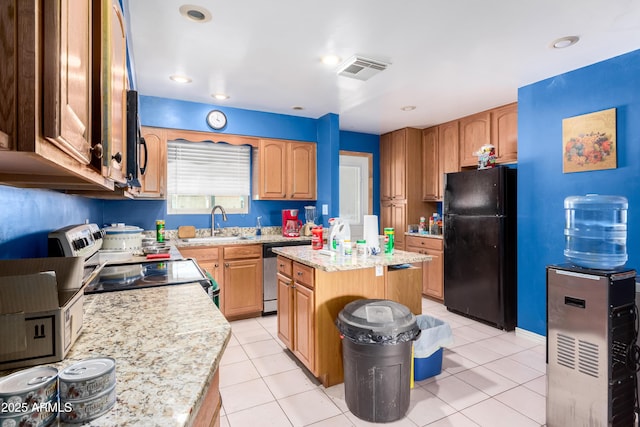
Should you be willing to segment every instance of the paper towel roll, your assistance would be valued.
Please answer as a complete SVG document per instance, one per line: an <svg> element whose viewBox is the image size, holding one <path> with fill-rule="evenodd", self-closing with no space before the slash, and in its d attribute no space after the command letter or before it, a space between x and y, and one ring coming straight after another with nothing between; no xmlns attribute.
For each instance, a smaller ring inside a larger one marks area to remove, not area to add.
<svg viewBox="0 0 640 427"><path fill-rule="evenodd" d="M375 215L365 215L363 223L363 236L366 241L367 247L372 248L379 248L379 232L378 217Z"/></svg>

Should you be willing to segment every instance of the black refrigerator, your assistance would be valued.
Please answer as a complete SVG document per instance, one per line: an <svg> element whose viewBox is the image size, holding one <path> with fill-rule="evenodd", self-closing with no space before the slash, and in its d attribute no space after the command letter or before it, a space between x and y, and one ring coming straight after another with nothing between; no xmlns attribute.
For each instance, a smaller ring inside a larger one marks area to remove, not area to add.
<svg viewBox="0 0 640 427"><path fill-rule="evenodd" d="M446 174L444 204L444 303L448 310L479 320L504 330L513 330L516 325L517 301L517 284L516 169L500 166L492 169L466 171Z"/></svg>

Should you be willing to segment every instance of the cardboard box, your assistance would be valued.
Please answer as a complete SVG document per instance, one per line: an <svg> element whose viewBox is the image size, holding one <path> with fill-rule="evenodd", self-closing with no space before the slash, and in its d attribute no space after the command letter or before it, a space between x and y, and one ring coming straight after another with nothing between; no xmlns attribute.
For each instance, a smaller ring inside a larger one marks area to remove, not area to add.
<svg viewBox="0 0 640 427"><path fill-rule="evenodd" d="M85 260L81 257L61 257L6 260L0 260L0 344L0 370L50 363L63 360L82 330L84 293L82 282Z"/></svg>

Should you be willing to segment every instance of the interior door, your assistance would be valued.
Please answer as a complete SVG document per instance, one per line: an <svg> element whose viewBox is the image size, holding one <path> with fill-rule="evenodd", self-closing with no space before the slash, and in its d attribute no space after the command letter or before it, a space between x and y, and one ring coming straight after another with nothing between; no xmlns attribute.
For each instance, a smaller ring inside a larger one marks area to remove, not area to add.
<svg viewBox="0 0 640 427"><path fill-rule="evenodd" d="M371 187L372 178L370 175L372 171L371 164L373 156L369 153L358 153L341 151L340 157L339 176L340 195L339 198L339 217L349 222L351 237L351 242L363 238L363 221L364 215L370 214L372 209L372 200Z"/></svg>

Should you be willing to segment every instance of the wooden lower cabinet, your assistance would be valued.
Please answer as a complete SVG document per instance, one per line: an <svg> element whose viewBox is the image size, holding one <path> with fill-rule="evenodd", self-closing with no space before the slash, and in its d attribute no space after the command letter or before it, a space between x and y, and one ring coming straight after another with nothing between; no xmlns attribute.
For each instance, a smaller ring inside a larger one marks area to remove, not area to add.
<svg viewBox="0 0 640 427"><path fill-rule="evenodd" d="M314 316L315 309L314 304L314 291L301 283L294 280L293 299L292 311L293 319L293 331L295 346L294 344L293 352L304 365L312 371L314 367L315 351Z"/></svg>
<svg viewBox="0 0 640 427"><path fill-rule="evenodd" d="M444 269L443 240L438 238L411 236L406 236L406 250L432 256L432 260L423 262L422 269L422 294L429 297L439 300L443 300L444 294Z"/></svg>
<svg viewBox="0 0 640 427"><path fill-rule="evenodd" d="M278 337L325 387L343 382L342 339L335 323L341 310L349 303L360 298L375 299L392 299L410 307L415 314L421 314L421 268L410 268L391 271L385 266L382 274L374 268L367 268L329 272L304 265L283 256L278 256Z"/></svg>
<svg viewBox="0 0 640 427"><path fill-rule="evenodd" d="M214 246L180 247L178 249L184 257L194 258L202 269L210 273L214 277L220 288L220 310L227 319L232 320L259 316L262 311L263 298L262 277L262 245L235 245L233 246Z"/></svg>
<svg viewBox="0 0 640 427"><path fill-rule="evenodd" d="M314 269L303 265L286 258L278 256L278 267L277 279L278 283L278 336L292 353L315 375L316 371L315 362L315 326L314 283Z"/></svg>
<svg viewBox="0 0 640 427"><path fill-rule="evenodd" d="M192 425L195 427L216 427L220 426L220 412L222 403L219 390L219 370L216 371L210 383L202 403L196 414Z"/></svg>
<svg viewBox="0 0 640 427"><path fill-rule="evenodd" d="M223 277L221 291L221 298L224 302L224 308L223 313L228 320L257 316L261 314L263 301L262 272L262 245L239 245L237 246L228 246L223 248Z"/></svg>
<svg viewBox="0 0 640 427"><path fill-rule="evenodd" d="M391 267L387 267L385 290L385 298L399 303L409 308L413 314L418 315L422 313L422 302L421 298L415 298L422 293L423 276L422 263L407 268L395 269Z"/></svg>

